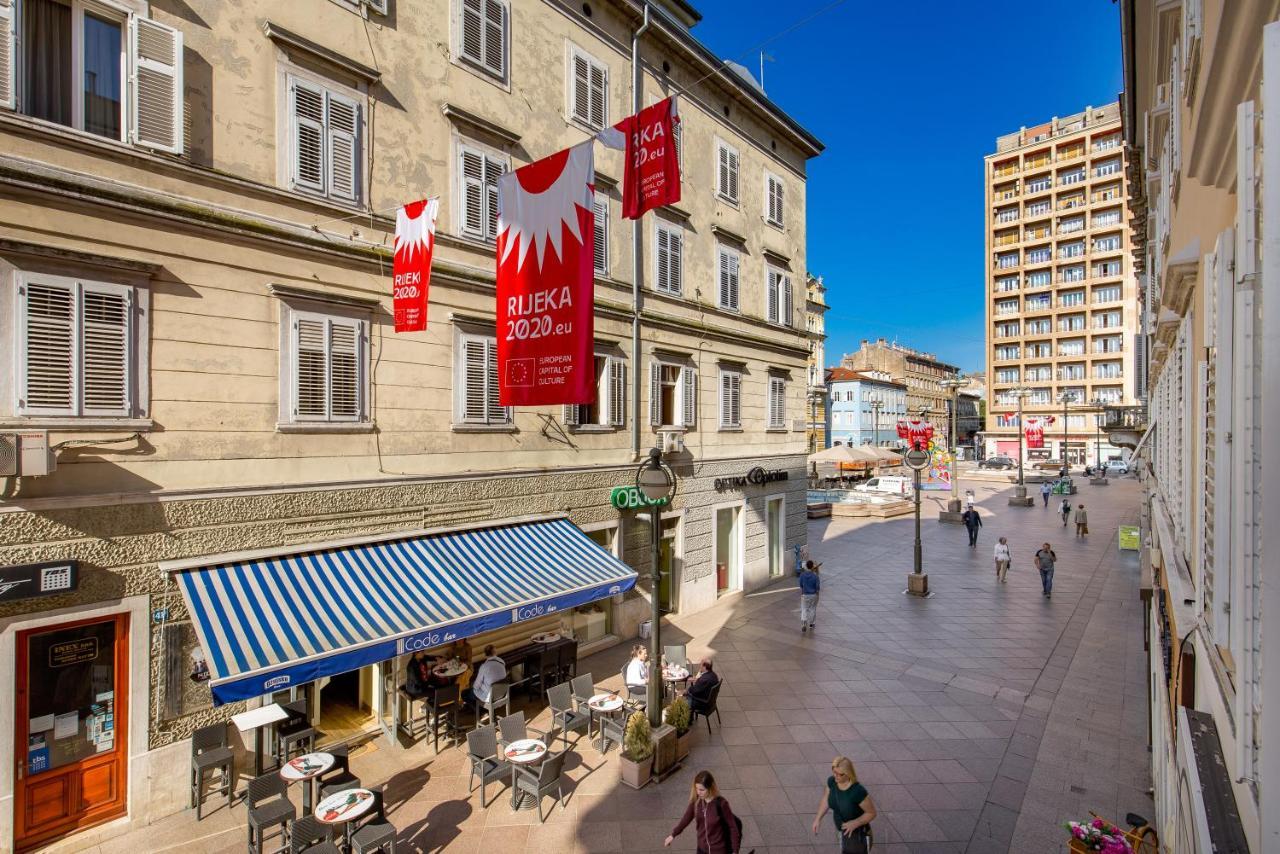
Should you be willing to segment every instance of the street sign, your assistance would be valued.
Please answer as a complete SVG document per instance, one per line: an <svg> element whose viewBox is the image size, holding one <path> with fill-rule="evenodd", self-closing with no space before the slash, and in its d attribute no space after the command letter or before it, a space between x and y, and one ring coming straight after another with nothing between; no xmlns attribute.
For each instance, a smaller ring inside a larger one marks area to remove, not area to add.
<svg viewBox="0 0 1280 854"><path fill-rule="evenodd" d="M913 449L908 451L904 455L904 461L907 466L916 471L921 471L928 467L930 462L930 454L926 451L918 449Z"/></svg>

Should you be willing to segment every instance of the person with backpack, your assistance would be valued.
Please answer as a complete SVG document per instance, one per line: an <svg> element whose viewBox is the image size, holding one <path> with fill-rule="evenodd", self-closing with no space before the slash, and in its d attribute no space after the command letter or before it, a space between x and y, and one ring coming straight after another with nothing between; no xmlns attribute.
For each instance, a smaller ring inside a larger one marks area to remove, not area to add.
<svg viewBox="0 0 1280 854"><path fill-rule="evenodd" d="M1054 571L1056 560L1056 555L1052 549L1050 544L1046 542L1035 554L1034 562L1041 575L1043 591L1043 596L1051 598Z"/></svg>
<svg viewBox="0 0 1280 854"><path fill-rule="evenodd" d="M1059 509L1063 522L1063 527L1067 526L1072 510L1071 502L1069 497L1064 496Z"/></svg>
<svg viewBox="0 0 1280 854"><path fill-rule="evenodd" d="M823 817L830 809L841 846L841 854L867 854L870 848L871 836L870 822L877 816L877 811L865 787L857 781L856 772L850 759L838 755L832 762L832 775L828 779L812 827L813 834L817 835Z"/></svg>
<svg viewBox="0 0 1280 854"><path fill-rule="evenodd" d="M726 799L720 795L713 776L709 771L703 770L695 774L688 804L682 818L663 842L664 847L670 847L675 839L693 821L695 825L697 853L702 854L736 854L740 851L742 832L742 821L733 812Z"/></svg>

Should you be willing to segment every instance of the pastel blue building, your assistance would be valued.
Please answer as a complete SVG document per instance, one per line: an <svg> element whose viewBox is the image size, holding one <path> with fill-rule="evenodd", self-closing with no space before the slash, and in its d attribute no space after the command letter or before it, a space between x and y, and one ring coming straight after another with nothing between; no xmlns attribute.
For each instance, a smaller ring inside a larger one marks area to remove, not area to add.
<svg viewBox="0 0 1280 854"><path fill-rule="evenodd" d="M826 382L827 392L826 431L828 447L836 444L857 445L875 445L883 447L905 447L905 442L898 438L896 426L898 421L907 417L906 385L892 380L880 372L860 372L845 368L834 368L827 372Z"/></svg>

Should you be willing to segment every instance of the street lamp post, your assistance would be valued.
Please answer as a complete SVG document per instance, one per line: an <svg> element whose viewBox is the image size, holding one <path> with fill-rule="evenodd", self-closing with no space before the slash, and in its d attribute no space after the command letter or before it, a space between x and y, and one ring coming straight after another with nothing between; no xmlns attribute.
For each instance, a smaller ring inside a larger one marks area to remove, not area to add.
<svg viewBox="0 0 1280 854"><path fill-rule="evenodd" d="M1069 432L1068 409L1069 404L1075 402L1078 398L1077 393L1070 391L1062 391L1058 397L1058 401L1063 405L1063 429L1064 433L1062 451L1062 458L1063 466L1069 471L1070 467L1069 454Z"/></svg>
<svg viewBox="0 0 1280 854"><path fill-rule="evenodd" d="M671 468L662 462L660 449L652 448L637 472L637 488L649 505L651 530L651 624L649 677L646 696L648 716L651 726L656 728L662 724L661 694L662 666L662 653L660 623L661 618L659 596L661 577L660 565L661 507L669 503L676 491L676 478Z"/></svg>
<svg viewBox="0 0 1280 854"><path fill-rule="evenodd" d="M967 378L957 376L942 380L941 385L950 392L951 400L951 410L949 428L950 452L951 456L950 465L951 496L946 511L940 515L940 521L953 522L961 522L961 502L959 497L956 461L958 454L957 424L958 420L958 400L959 390L969 383Z"/></svg>
<svg viewBox="0 0 1280 854"><path fill-rule="evenodd" d="M1023 386L1019 386L1009 390L1008 394L1017 400L1018 470L1018 479L1014 497L1010 498L1008 502L1009 506L1020 506L1029 507L1033 505L1034 500L1027 496L1024 477L1024 455L1023 400L1031 394L1031 390Z"/></svg>
<svg viewBox="0 0 1280 854"><path fill-rule="evenodd" d="M873 445L879 447L880 419L880 413L884 405L882 397L879 393L872 393L869 397L869 404L873 412L873 428L874 432L873 439Z"/></svg>
<svg viewBox="0 0 1280 854"><path fill-rule="evenodd" d="M1096 397L1089 403L1096 408L1095 421L1096 434L1095 455L1097 471L1091 483L1095 485L1107 485L1106 471L1101 456L1101 426L1105 404L1102 398Z"/></svg>

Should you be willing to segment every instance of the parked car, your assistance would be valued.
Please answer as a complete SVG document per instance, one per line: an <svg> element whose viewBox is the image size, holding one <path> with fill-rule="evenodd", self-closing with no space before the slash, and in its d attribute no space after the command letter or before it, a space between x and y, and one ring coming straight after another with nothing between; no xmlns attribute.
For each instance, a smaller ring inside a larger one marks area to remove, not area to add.
<svg viewBox="0 0 1280 854"><path fill-rule="evenodd" d="M1017 462L1009 456L994 456L985 459L980 462L978 468L985 469L1006 470L1016 468Z"/></svg>
<svg viewBox="0 0 1280 854"><path fill-rule="evenodd" d="M1032 463L1032 467L1037 470L1044 471L1059 471L1064 468L1065 464L1062 460L1054 459L1046 459L1044 460L1038 460Z"/></svg>
<svg viewBox="0 0 1280 854"><path fill-rule="evenodd" d="M869 479L853 487L853 491L898 495L911 495L913 487L912 478L897 476L878 476Z"/></svg>
<svg viewBox="0 0 1280 854"><path fill-rule="evenodd" d="M1105 467L1107 474L1127 474L1129 470L1128 464L1125 460L1119 459L1112 459L1105 462Z"/></svg>

